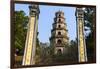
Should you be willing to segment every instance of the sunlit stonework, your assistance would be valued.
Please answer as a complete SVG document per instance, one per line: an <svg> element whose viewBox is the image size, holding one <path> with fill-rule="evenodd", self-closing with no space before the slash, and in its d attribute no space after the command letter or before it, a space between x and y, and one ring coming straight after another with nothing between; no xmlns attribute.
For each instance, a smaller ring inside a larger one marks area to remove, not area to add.
<svg viewBox="0 0 100 69"><path fill-rule="evenodd" d="M87 61L87 57L86 46L84 32L84 13L82 8L76 8L76 12L77 24L77 28L78 34L77 32L78 36L78 47L79 59L78 57L79 61L80 62L86 62Z"/></svg>
<svg viewBox="0 0 100 69"><path fill-rule="evenodd" d="M36 43L37 31L38 27L38 23L37 22L39 14L39 6L37 5L30 5L29 7L30 13L28 26L27 35L25 46L24 54L23 59L23 63L21 64L26 65L31 65L35 64L35 57Z"/></svg>

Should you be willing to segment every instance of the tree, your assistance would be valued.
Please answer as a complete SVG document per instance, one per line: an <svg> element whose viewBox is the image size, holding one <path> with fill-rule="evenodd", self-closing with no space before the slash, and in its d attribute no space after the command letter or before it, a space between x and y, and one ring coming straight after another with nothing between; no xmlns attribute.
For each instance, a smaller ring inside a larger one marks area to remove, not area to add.
<svg viewBox="0 0 100 69"><path fill-rule="evenodd" d="M90 31L88 34L88 36L87 34L85 40L86 38L86 44L87 48L86 46L87 50L88 61L91 62L93 61L95 52L93 51L95 51L94 48L95 50L94 46L95 48L94 43L95 45L94 32L95 34L94 28L95 22L94 24L95 20L94 22L95 16L94 18L95 14L95 8L86 8L85 11L85 32Z"/></svg>
<svg viewBox="0 0 100 69"><path fill-rule="evenodd" d="M15 11L15 22L14 20L15 24L14 29L15 38L14 36L15 41L14 45L15 43L15 50L17 55L22 55L23 54L23 50L25 45L26 33L27 29L24 28L26 27L28 20L28 16L25 16L25 15L24 11L20 10L22 11Z"/></svg>
<svg viewBox="0 0 100 69"><path fill-rule="evenodd" d="M59 64L63 64L76 63L78 62L78 51L77 40L72 40L71 39L70 44L65 44L65 49L63 54L57 53L59 54L55 54L53 58L53 62Z"/></svg>
<svg viewBox="0 0 100 69"><path fill-rule="evenodd" d="M78 51L77 38L76 40L72 40L71 39L70 44L67 50L68 50L67 57L68 55L68 60L71 62L77 62L78 60Z"/></svg>
<svg viewBox="0 0 100 69"><path fill-rule="evenodd" d="M41 48L39 43L39 39L37 37L36 39L36 54L35 52L36 56L35 54L35 60L36 60L35 64L39 64L41 61Z"/></svg>
<svg viewBox="0 0 100 69"><path fill-rule="evenodd" d="M87 8L86 7L84 16L85 22L85 31L86 31L90 30L90 33L93 33L93 28L94 30L93 26L94 28L94 21L95 17L94 19L95 12L95 8ZM88 28L88 29L87 30L87 28ZM87 36L88 36L88 35L87 34Z"/></svg>

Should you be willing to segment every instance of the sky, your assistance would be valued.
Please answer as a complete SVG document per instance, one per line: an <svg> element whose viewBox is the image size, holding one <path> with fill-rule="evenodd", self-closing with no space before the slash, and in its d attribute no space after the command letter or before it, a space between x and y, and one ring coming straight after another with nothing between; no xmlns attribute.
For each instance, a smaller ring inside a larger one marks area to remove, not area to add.
<svg viewBox="0 0 100 69"><path fill-rule="evenodd" d="M68 33L69 40L75 40L76 38L76 24L75 9L77 8L73 7L57 6L43 5L41 5L39 6L40 10L39 19L38 24L38 28L39 36L38 34L39 41L45 43L45 42L49 42L49 38L51 37L51 31L53 22L54 24L55 13L60 10L64 12L64 17L67 19L65 21L67 25ZM30 5L27 4L15 4L15 10L19 11L22 10L26 13L27 17L29 14L29 10L28 6Z"/></svg>

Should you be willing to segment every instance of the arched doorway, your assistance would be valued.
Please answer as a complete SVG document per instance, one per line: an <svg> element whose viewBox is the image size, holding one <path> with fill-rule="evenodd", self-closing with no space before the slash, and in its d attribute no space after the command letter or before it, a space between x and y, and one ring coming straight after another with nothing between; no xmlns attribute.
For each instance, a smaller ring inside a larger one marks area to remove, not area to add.
<svg viewBox="0 0 100 69"><path fill-rule="evenodd" d="M61 40L58 40L57 43L60 44L61 44Z"/></svg>
<svg viewBox="0 0 100 69"><path fill-rule="evenodd" d="M61 55L62 53L61 49L58 49L57 52L57 54Z"/></svg>

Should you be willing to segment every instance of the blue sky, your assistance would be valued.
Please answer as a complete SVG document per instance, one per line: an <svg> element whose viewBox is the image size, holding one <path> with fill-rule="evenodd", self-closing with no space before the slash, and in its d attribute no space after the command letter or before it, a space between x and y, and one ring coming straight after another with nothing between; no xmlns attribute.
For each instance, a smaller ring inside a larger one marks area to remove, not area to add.
<svg viewBox="0 0 100 69"><path fill-rule="evenodd" d="M52 24L54 23L55 12L60 11L58 10L62 10L64 12L66 20L67 27L68 31L68 35L70 40L75 40L76 36L76 22L75 11L75 7L70 7L56 6L42 5L38 6L40 7L40 12L39 19L38 24L39 22L38 27L39 34L38 37L40 41L41 42L46 43L44 42L49 42L49 38L51 35ZM29 15L29 11L28 4L16 4L15 6L15 10L19 11L22 10L27 14L25 15Z"/></svg>

